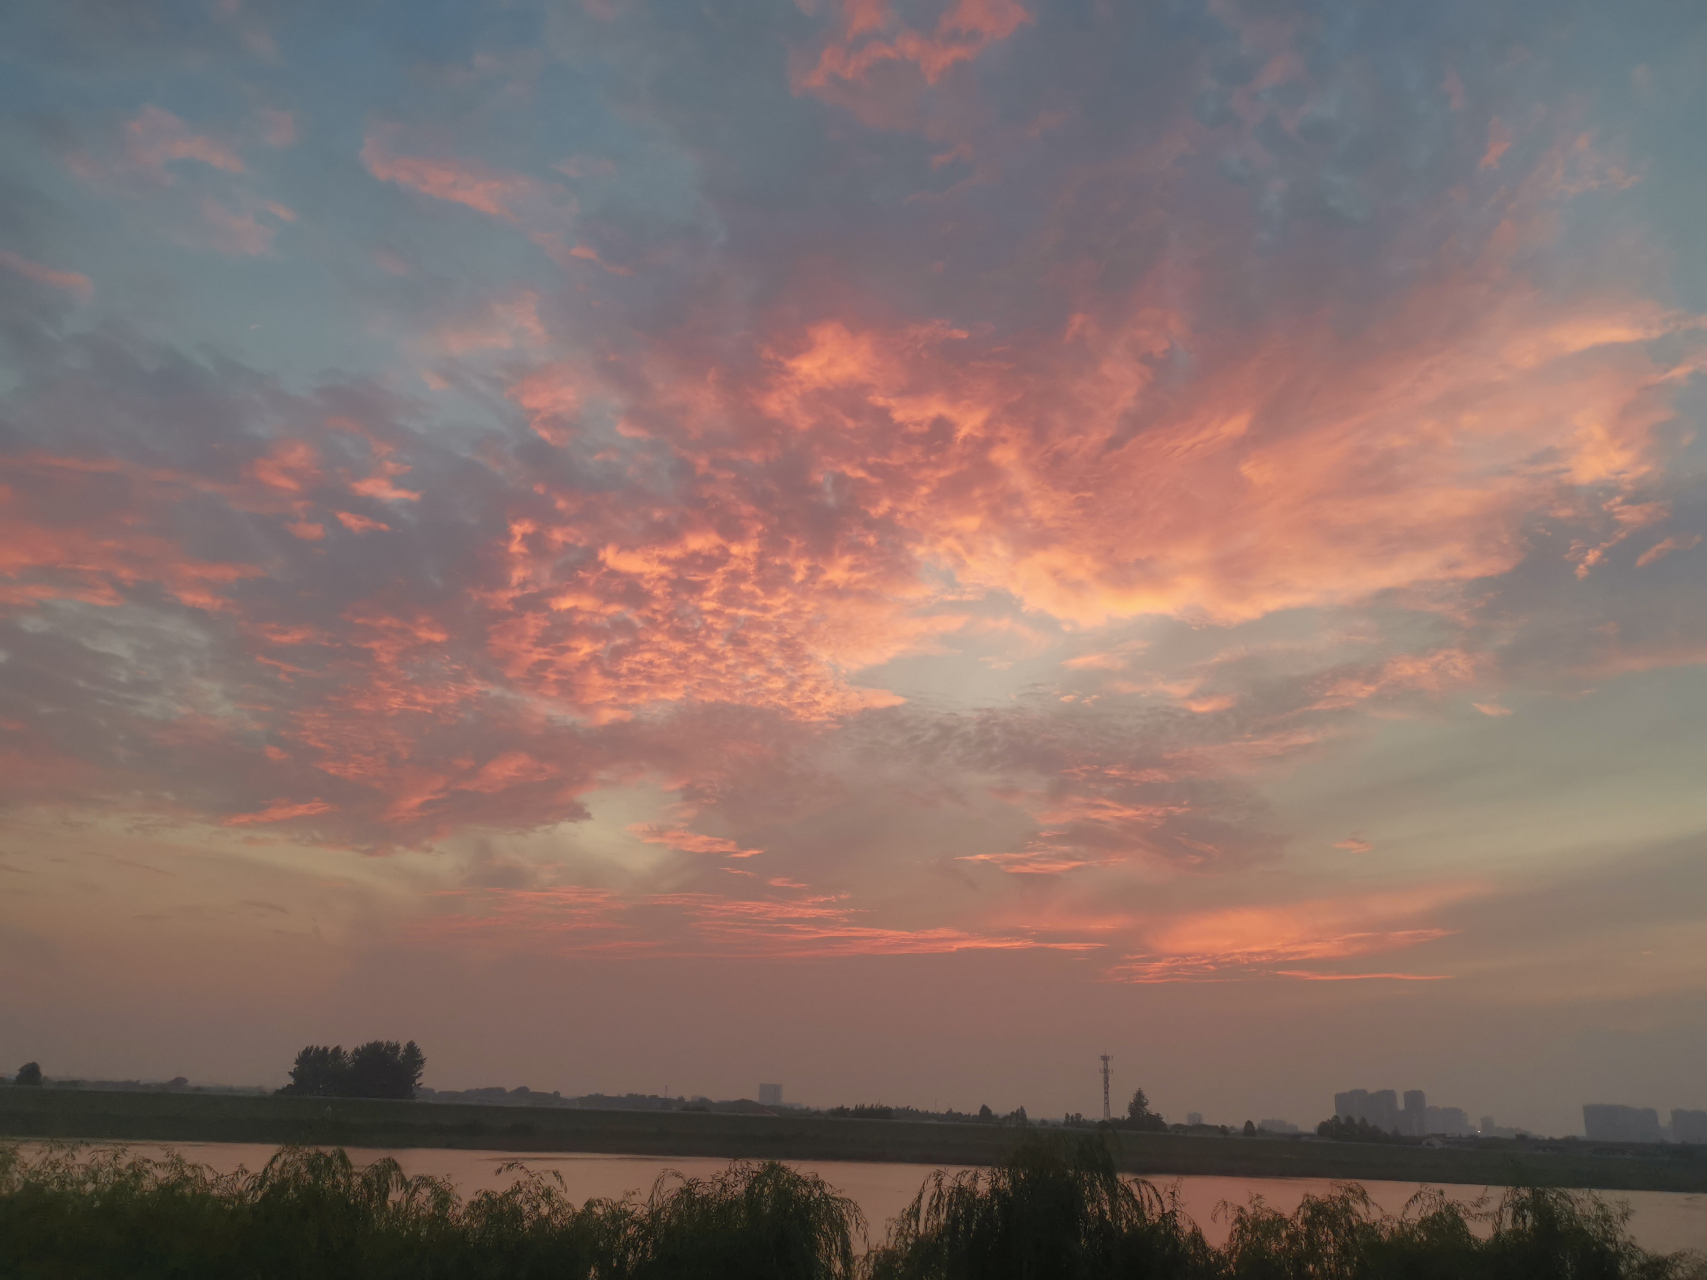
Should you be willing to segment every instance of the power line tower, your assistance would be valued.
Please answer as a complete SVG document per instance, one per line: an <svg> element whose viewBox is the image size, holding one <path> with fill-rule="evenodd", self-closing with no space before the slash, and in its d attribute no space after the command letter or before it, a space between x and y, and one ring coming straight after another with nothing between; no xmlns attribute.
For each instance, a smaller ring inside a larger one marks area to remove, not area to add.
<svg viewBox="0 0 1707 1280"><path fill-rule="evenodd" d="M1103 1119L1106 1121L1111 1119L1110 1093L1110 1054L1100 1054L1103 1098Z"/></svg>

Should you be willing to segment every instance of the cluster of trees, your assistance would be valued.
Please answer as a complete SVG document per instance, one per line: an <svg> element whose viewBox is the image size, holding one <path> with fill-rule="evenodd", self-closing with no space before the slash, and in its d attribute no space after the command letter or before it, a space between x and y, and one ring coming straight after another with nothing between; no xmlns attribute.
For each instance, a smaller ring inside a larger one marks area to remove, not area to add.
<svg viewBox="0 0 1707 1280"><path fill-rule="evenodd" d="M889 1120L894 1118L895 1110L890 1106L879 1104L858 1104L852 1107L838 1106L830 1109L826 1114L833 1117Z"/></svg>
<svg viewBox="0 0 1707 1280"><path fill-rule="evenodd" d="M1363 1118L1354 1119L1337 1115L1319 1123L1316 1130L1317 1135L1339 1141L1399 1144L1401 1140L1398 1134L1385 1131Z"/></svg>
<svg viewBox="0 0 1707 1280"><path fill-rule="evenodd" d="M38 1063L31 1061L23 1065L16 1074L14 1084L21 1086L29 1086L40 1087L43 1083L43 1073Z"/></svg>
<svg viewBox="0 0 1707 1280"><path fill-rule="evenodd" d="M1132 1100L1127 1105L1127 1113L1105 1122L1112 1128L1123 1130L1136 1130L1141 1133L1168 1133L1168 1121L1162 1120L1161 1115L1151 1110L1151 1101L1140 1088L1132 1094ZM1083 1125L1087 1122L1081 1114L1070 1114L1067 1118L1068 1125Z"/></svg>
<svg viewBox="0 0 1707 1280"><path fill-rule="evenodd" d="M340 1046L307 1046L299 1052L290 1073L291 1083L277 1092L288 1095L323 1097L413 1099L424 1070L425 1058L417 1043L373 1040L347 1052Z"/></svg>

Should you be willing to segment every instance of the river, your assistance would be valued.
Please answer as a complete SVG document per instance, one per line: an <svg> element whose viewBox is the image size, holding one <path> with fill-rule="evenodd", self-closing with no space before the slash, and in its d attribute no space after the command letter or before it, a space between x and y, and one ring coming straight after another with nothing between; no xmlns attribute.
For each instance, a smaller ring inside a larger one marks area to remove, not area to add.
<svg viewBox="0 0 1707 1280"><path fill-rule="evenodd" d="M572 1199L617 1198L629 1192L645 1192L666 1170L703 1178L727 1168L727 1160L697 1157L666 1158L585 1153L511 1152L426 1148L384 1149L348 1148L351 1159L362 1165L385 1156L394 1157L408 1175L429 1174L448 1178L463 1196L504 1185L512 1176L499 1172L505 1163L521 1160L529 1169L557 1172ZM874 1242L882 1239L886 1223L911 1201L934 1166L832 1161L789 1161L790 1166L817 1174L861 1206ZM1213 1244L1224 1242L1229 1227L1215 1212L1221 1202L1244 1204L1254 1195L1275 1209L1291 1213L1307 1193L1327 1191L1327 1180L1186 1177L1154 1180L1159 1186L1177 1186L1182 1205ZM1647 1250L1662 1252L1690 1249L1707 1250L1707 1194L1622 1191L1602 1193L1610 1200L1626 1202L1634 1212L1629 1226L1635 1239ZM221 1172L261 1168L277 1149L273 1145L216 1143L124 1144L131 1153L156 1159L169 1150ZM1387 1212L1399 1212L1421 1184L1371 1181L1362 1184L1374 1202ZM1440 1188L1457 1201L1473 1202L1485 1194L1497 1199L1499 1188L1448 1185Z"/></svg>

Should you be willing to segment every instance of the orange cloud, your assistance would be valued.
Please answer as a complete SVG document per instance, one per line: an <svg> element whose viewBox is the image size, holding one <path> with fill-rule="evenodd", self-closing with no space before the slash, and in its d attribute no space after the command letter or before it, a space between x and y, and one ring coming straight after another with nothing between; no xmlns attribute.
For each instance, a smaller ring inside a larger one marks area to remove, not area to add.
<svg viewBox="0 0 1707 1280"><path fill-rule="evenodd" d="M738 858L757 856L762 853L763 849L744 849L734 840L710 836L679 829L667 829L657 824L636 823L626 829L646 843L659 844L684 852L720 854Z"/></svg>
<svg viewBox="0 0 1707 1280"><path fill-rule="evenodd" d="M1636 568L1643 568L1657 562L1673 552L1690 550L1700 545L1702 541L1701 535L1672 535L1662 540L1641 554L1636 561Z"/></svg>
<svg viewBox="0 0 1707 1280"><path fill-rule="evenodd" d="M473 779L461 784L463 789L488 793L496 793L522 783L546 780L558 776L558 770L518 750L504 753L487 762Z"/></svg>
<svg viewBox="0 0 1707 1280"><path fill-rule="evenodd" d="M1226 979L1260 974L1331 979L1336 971L1298 970L1299 962L1338 962L1410 948L1448 935L1452 930L1418 922L1416 918L1484 891L1471 883L1421 887L1401 892L1343 896L1269 906L1246 906L1199 912L1157 921L1144 928L1144 949L1126 956L1109 974L1120 981L1143 983ZM1341 976L1368 977L1393 975L1354 974Z"/></svg>
<svg viewBox="0 0 1707 1280"><path fill-rule="evenodd" d="M344 527L352 532L359 533L371 531L390 531L390 526L381 522L353 513L335 510L334 515Z"/></svg>

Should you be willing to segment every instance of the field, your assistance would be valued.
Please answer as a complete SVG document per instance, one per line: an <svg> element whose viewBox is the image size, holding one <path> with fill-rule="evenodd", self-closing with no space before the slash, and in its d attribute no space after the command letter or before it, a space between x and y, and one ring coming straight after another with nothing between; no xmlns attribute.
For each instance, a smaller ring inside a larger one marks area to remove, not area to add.
<svg viewBox="0 0 1707 1280"><path fill-rule="evenodd" d="M429 1147L762 1159L902 1162L935 1165L998 1165L1013 1151L1025 1131L991 1125L670 1112L603 1111L268 1096L175 1094L0 1088L0 1137L167 1142L237 1142L392 1148ZM1695 1192L1707 1191L1707 1150L1700 1148L1617 1149L1581 1143L1485 1143L1472 1150L1178 1134L1118 1133L1113 1138L1118 1169L1147 1176L1293 1177Z"/></svg>

